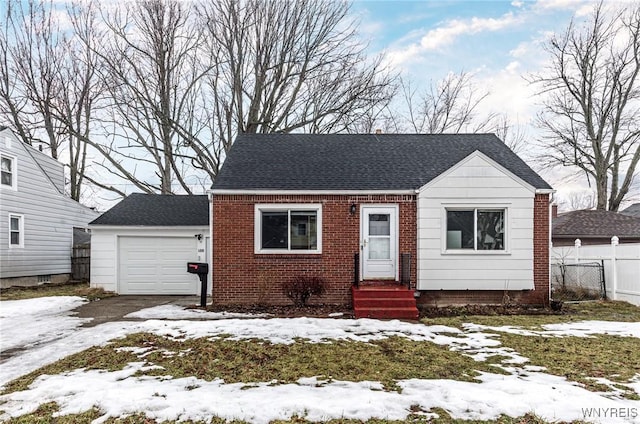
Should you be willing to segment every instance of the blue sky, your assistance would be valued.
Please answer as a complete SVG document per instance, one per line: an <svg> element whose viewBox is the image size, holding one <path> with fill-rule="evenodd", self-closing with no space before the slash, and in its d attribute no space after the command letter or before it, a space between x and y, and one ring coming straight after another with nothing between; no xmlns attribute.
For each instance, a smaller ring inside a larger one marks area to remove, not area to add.
<svg viewBox="0 0 640 424"><path fill-rule="evenodd" d="M533 123L542 99L537 88L525 80L526 75L543 72L548 63L548 56L541 47L551 34L565 31L573 16L578 23L592 11L597 2L570 0L508 1L411 1L355 0L351 10L359 20L361 33L369 42L370 52L384 55L386 62L416 83L426 85L431 81L438 81L450 72L471 71L478 87L491 93L482 105L489 112L506 113L520 126L534 143L538 132ZM571 191L580 192L586 189L585 182L571 177L572 171L567 168L540 172L557 190L560 197L567 196ZM520 154L529 160L535 156L536 150L535 145Z"/></svg>
<svg viewBox="0 0 640 424"><path fill-rule="evenodd" d="M546 56L539 45L553 32L562 31L576 12L580 17L589 11L594 3L571 0L548 0L535 2L501 1L389 1L360 0L354 2L352 10L359 19L363 36L370 41L370 52L383 54L391 65L407 76L418 82L441 79L449 72L465 71L474 73L478 82L493 94L487 107L510 107L522 119L530 119L535 112L532 102L535 90L522 78L529 73L541 71L546 63Z"/></svg>

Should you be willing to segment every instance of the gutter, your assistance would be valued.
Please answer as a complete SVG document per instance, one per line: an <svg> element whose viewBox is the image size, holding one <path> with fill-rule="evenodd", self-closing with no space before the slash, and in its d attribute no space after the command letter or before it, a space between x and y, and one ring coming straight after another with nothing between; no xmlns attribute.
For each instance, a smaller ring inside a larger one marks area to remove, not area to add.
<svg viewBox="0 0 640 424"><path fill-rule="evenodd" d="M416 191L412 189L396 190L278 190L240 189L210 189L206 193L216 195L415 195Z"/></svg>

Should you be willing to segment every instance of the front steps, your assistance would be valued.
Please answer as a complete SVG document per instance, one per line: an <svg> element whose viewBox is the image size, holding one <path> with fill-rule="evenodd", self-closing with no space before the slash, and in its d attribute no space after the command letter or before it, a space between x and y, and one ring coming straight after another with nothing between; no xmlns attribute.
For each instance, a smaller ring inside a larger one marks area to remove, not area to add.
<svg viewBox="0 0 640 424"><path fill-rule="evenodd" d="M415 320L419 318L413 291L404 286L392 285L373 285L356 287L352 286L352 293L354 312L355 318L400 319Z"/></svg>

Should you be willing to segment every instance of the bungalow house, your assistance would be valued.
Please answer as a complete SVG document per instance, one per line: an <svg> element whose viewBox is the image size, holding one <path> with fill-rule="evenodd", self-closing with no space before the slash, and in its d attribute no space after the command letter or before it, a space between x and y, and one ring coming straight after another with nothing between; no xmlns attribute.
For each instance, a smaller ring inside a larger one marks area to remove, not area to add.
<svg viewBox="0 0 640 424"><path fill-rule="evenodd" d="M547 304L549 297L550 201L552 188L493 134L401 135L396 134L336 135L278 134L242 134L237 137L211 190L213 299L216 304L288 303L280 285L300 276L316 276L326 281L326 292L321 302L340 304L354 303L356 316L415 318L415 302L434 305L515 302L527 304ZM402 302L394 304L393 298L403 298Z"/></svg>

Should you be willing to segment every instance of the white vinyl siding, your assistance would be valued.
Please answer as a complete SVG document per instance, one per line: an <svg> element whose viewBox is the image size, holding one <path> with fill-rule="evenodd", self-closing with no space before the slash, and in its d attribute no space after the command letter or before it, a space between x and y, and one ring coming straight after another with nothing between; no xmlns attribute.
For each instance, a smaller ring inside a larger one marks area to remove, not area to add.
<svg viewBox="0 0 640 424"><path fill-rule="evenodd" d="M418 230L418 290L510 290L533 289L533 213L535 190L480 153L475 153L421 189L417 198ZM447 210L503 210L505 215L504 232L505 250L447 249Z"/></svg>
<svg viewBox="0 0 640 424"><path fill-rule="evenodd" d="M86 228L89 222L98 217L98 213L81 205L60 193L57 187L33 158L44 154L33 148L20 142L8 131L3 131L0 138L13 139L10 143L0 141L0 155L16 158L14 171L20 171L17 175L17 190L0 189L0 278L24 277L29 276L66 274L71 272L71 254L73 227ZM18 249L10 247L9 214L23 215L23 247ZM45 157L40 162L47 162L52 170L57 163L58 173L62 172L63 165Z"/></svg>

